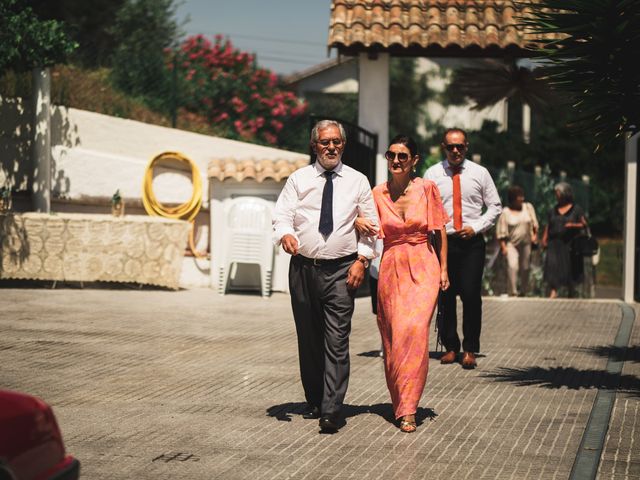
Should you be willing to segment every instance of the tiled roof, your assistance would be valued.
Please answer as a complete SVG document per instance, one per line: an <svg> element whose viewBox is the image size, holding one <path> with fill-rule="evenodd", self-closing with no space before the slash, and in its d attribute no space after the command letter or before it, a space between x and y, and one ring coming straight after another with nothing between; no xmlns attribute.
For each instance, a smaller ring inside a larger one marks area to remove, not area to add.
<svg viewBox="0 0 640 480"><path fill-rule="evenodd" d="M352 54L363 51L387 51L398 54L423 54L453 56L488 56L504 54L505 50L524 55L524 47L537 38L516 26L518 16L528 14L525 8L510 0L332 0L328 46L337 48L342 53Z"/></svg>
<svg viewBox="0 0 640 480"><path fill-rule="evenodd" d="M280 181L286 178L296 170L309 164L309 157L303 157L294 161L283 159L274 160L270 159L247 159L239 160L231 158L219 159L214 159L209 162L207 174L209 178L216 178L221 181L229 179L233 179L240 182L246 179L252 179L260 182L270 178L276 181Z"/></svg>

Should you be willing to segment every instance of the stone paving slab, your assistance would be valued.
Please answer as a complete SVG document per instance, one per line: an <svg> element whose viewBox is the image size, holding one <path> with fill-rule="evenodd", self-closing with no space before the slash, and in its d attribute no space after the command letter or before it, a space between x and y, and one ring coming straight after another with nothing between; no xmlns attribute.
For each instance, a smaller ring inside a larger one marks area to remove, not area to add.
<svg viewBox="0 0 640 480"><path fill-rule="evenodd" d="M636 318L627 350L614 349L598 350L596 354L605 355L610 354L625 361L622 372L620 386L614 406L597 475L597 479L625 480L640 479L640 322L639 318L640 308L636 304L635 309Z"/></svg>
<svg viewBox="0 0 640 480"><path fill-rule="evenodd" d="M317 422L300 418L303 396L299 380L294 326L286 294L265 299L252 295L219 296L209 289L177 292L110 290L0 290L0 386L39 395L54 407L69 451L81 460L84 479L156 479L181 477L190 479L303 478L313 479L408 478L568 478L597 389L611 381L604 372L607 356L599 354L613 342L622 314L616 303L572 300L485 299L481 365L476 371L463 371L459 365L443 366L431 359L429 377L418 415L421 424L416 434L402 434L394 424L381 359L374 354L381 344L368 298L358 299L351 338L352 374L345 407L346 425L337 435L319 435ZM608 441L604 457L640 441L636 422ZM619 417L637 422L637 390L629 389L635 414ZM628 478L637 466L634 450L627 454ZM616 401L616 411L631 408ZM626 372L631 382L638 372Z"/></svg>

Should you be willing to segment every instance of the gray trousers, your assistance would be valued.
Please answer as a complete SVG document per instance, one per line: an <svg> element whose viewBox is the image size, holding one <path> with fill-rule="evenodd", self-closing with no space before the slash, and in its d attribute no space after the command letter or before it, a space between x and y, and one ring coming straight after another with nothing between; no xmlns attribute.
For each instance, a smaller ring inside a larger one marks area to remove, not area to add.
<svg viewBox="0 0 640 480"><path fill-rule="evenodd" d="M320 408L323 415L337 414L340 410L347 390L350 369L349 350L349 336L351 328L351 319L354 309L354 292L348 290L346 285L347 273L354 259L316 266L299 256L293 256L290 263L289 280L292 308L296 326L301 377L307 403Z"/></svg>

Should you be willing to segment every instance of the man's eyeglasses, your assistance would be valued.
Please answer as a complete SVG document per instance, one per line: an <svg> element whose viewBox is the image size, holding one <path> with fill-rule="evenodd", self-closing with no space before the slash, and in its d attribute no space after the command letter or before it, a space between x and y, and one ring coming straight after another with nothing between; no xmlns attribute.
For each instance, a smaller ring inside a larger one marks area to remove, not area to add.
<svg viewBox="0 0 640 480"><path fill-rule="evenodd" d="M466 149L466 145L464 144L446 144L445 147L447 151L452 152L456 149L460 152Z"/></svg>
<svg viewBox="0 0 640 480"><path fill-rule="evenodd" d="M322 140L317 140L317 143L324 147L328 147L331 143L335 146L339 147L340 146L344 143L342 139L324 139Z"/></svg>
<svg viewBox="0 0 640 480"><path fill-rule="evenodd" d="M390 151L386 151L385 154L385 158L389 161L394 161L397 155L397 157L399 161L404 162L408 161L410 157L408 153L404 152L400 152L398 153Z"/></svg>

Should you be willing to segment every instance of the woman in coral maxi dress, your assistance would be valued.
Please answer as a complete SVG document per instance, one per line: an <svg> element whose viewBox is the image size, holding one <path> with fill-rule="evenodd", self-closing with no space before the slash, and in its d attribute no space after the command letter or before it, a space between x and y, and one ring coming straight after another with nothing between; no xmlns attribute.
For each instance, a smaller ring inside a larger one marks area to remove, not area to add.
<svg viewBox="0 0 640 480"><path fill-rule="evenodd" d="M378 288L378 324L383 342L385 374L392 401L395 417L400 420L401 431L409 433L416 430L415 414L426 382L429 358L429 327L437 301L439 288L447 289L449 285L446 262L447 256L447 241L444 226L449 220L443 208L438 188L432 181L410 177L418 159L415 142L408 136L398 136L393 139L388 150L385 154L392 177L389 181L374 187L373 194L380 220L379 237L383 239L384 247L379 271ZM371 234L373 230L370 223L360 218L356 223L361 234ZM438 255L429 240L429 232L435 232Z"/></svg>

